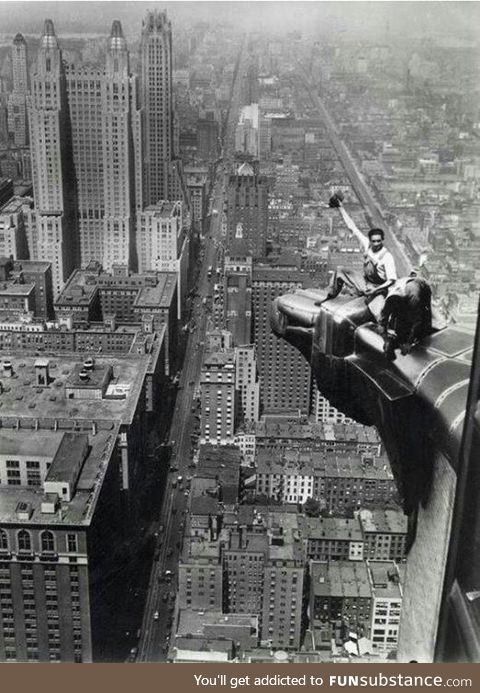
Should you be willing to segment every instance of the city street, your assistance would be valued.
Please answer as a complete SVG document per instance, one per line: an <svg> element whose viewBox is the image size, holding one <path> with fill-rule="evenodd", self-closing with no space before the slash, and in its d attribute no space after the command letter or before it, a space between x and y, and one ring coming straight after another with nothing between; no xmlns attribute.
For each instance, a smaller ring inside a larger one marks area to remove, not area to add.
<svg viewBox="0 0 480 693"><path fill-rule="evenodd" d="M208 278L208 267L212 265L214 274L216 263L215 239L220 236L220 216L211 216L208 232L205 241L205 254L200 273L197 293L192 300L192 313L196 326L193 332L189 333L185 353L184 366L180 376L176 401L168 443L171 449L171 471L168 476L160 523L163 528L158 537L160 551L153 565L148 592L137 661L161 661L165 659L167 638L172 622L172 614L176 589L176 571L182 548L181 544L185 521L188 498L185 494L187 485L175 481L181 476L184 481L192 472L193 445L191 437L195 430L196 415L191 411L198 391L205 341L207 320L210 307L207 296L211 291L211 285L215 278ZM221 209L223 175L219 172L212 196ZM158 611L158 619L153 618ZM208 302L203 304L204 297Z"/></svg>
<svg viewBox="0 0 480 693"><path fill-rule="evenodd" d="M131 659L140 662L159 662L166 661L175 611L175 601L177 589L177 568L182 549L182 539L185 526L188 502L188 486L187 477L193 474L194 433L199 431L199 409L195 409L199 386L202 362L204 353L208 318L212 309L212 285L218 281L216 272L221 235L222 215L228 174L221 159L217 164L215 180L209 200L204 242L200 256L201 266L197 285L192 292L190 325L193 331L189 331L185 350L184 365L179 378L177 395L168 442L171 451L170 466L159 525L156 553L152 568L137 653L133 652ZM233 150L234 143L233 134L238 111L239 97L237 79L232 96L225 136L224 163L229 161L228 153ZM209 267L213 268L209 277Z"/></svg>

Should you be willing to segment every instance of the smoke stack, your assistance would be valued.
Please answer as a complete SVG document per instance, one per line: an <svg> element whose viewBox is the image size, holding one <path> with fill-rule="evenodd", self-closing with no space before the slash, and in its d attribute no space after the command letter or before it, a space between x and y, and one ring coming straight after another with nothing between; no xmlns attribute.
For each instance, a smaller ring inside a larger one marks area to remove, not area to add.
<svg viewBox="0 0 480 693"><path fill-rule="evenodd" d="M11 378L13 375L13 365L11 361L6 359L3 363L3 375L8 378Z"/></svg>

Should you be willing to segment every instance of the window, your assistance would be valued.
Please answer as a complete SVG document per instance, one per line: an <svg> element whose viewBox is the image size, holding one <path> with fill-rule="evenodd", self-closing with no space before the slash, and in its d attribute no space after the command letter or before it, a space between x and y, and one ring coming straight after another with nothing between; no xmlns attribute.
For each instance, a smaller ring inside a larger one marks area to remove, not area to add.
<svg viewBox="0 0 480 693"><path fill-rule="evenodd" d="M51 553L55 551L55 542L53 533L49 531L44 531L41 535L41 548L42 552Z"/></svg>
<svg viewBox="0 0 480 693"><path fill-rule="evenodd" d="M67 551L70 552L77 552L78 550L78 541L77 534L73 533L68 533L67 536Z"/></svg>
<svg viewBox="0 0 480 693"><path fill-rule="evenodd" d="M9 548L8 536L5 530L1 529L0 530L0 550L8 550Z"/></svg>
<svg viewBox="0 0 480 693"><path fill-rule="evenodd" d="M25 530L20 530L17 536L18 550L20 551L31 552L31 537L29 532Z"/></svg>

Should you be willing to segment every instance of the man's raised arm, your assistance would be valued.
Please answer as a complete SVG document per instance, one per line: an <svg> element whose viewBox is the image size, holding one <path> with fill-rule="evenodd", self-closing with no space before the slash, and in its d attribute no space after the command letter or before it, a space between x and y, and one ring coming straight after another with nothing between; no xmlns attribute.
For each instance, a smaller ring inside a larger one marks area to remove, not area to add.
<svg viewBox="0 0 480 693"><path fill-rule="evenodd" d="M353 220L340 203L338 208L343 219L347 227L354 235L361 244L364 250L367 251L369 247L369 241L368 237L361 232Z"/></svg>

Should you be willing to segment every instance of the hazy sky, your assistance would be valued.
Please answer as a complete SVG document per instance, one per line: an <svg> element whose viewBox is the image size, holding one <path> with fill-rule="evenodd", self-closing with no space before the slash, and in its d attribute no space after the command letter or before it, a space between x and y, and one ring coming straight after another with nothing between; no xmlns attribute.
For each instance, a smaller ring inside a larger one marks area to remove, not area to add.
<svg viewBox="0 0 480 693"><path fill-rule="evenodd" d="M391 34L448 34L463 35L467 38L480 40L480 2L361 2L296 2L292 0L281 2L201 2L147 2L141 1L117 2L79 1L37 2L27 1L23 2L0 0L0 33L10 33L41 34L44 19L48 17L53 19L58 34L90 32L95 33L108 33L113 18L121 19L126 35L139 34L142 19L147 9L166 9L174 24L200 20L215 21L232 20L236 25L249 29L285 31L297 28L302 31L315 32L341 31L382 35L388 25Z"/></svg>

